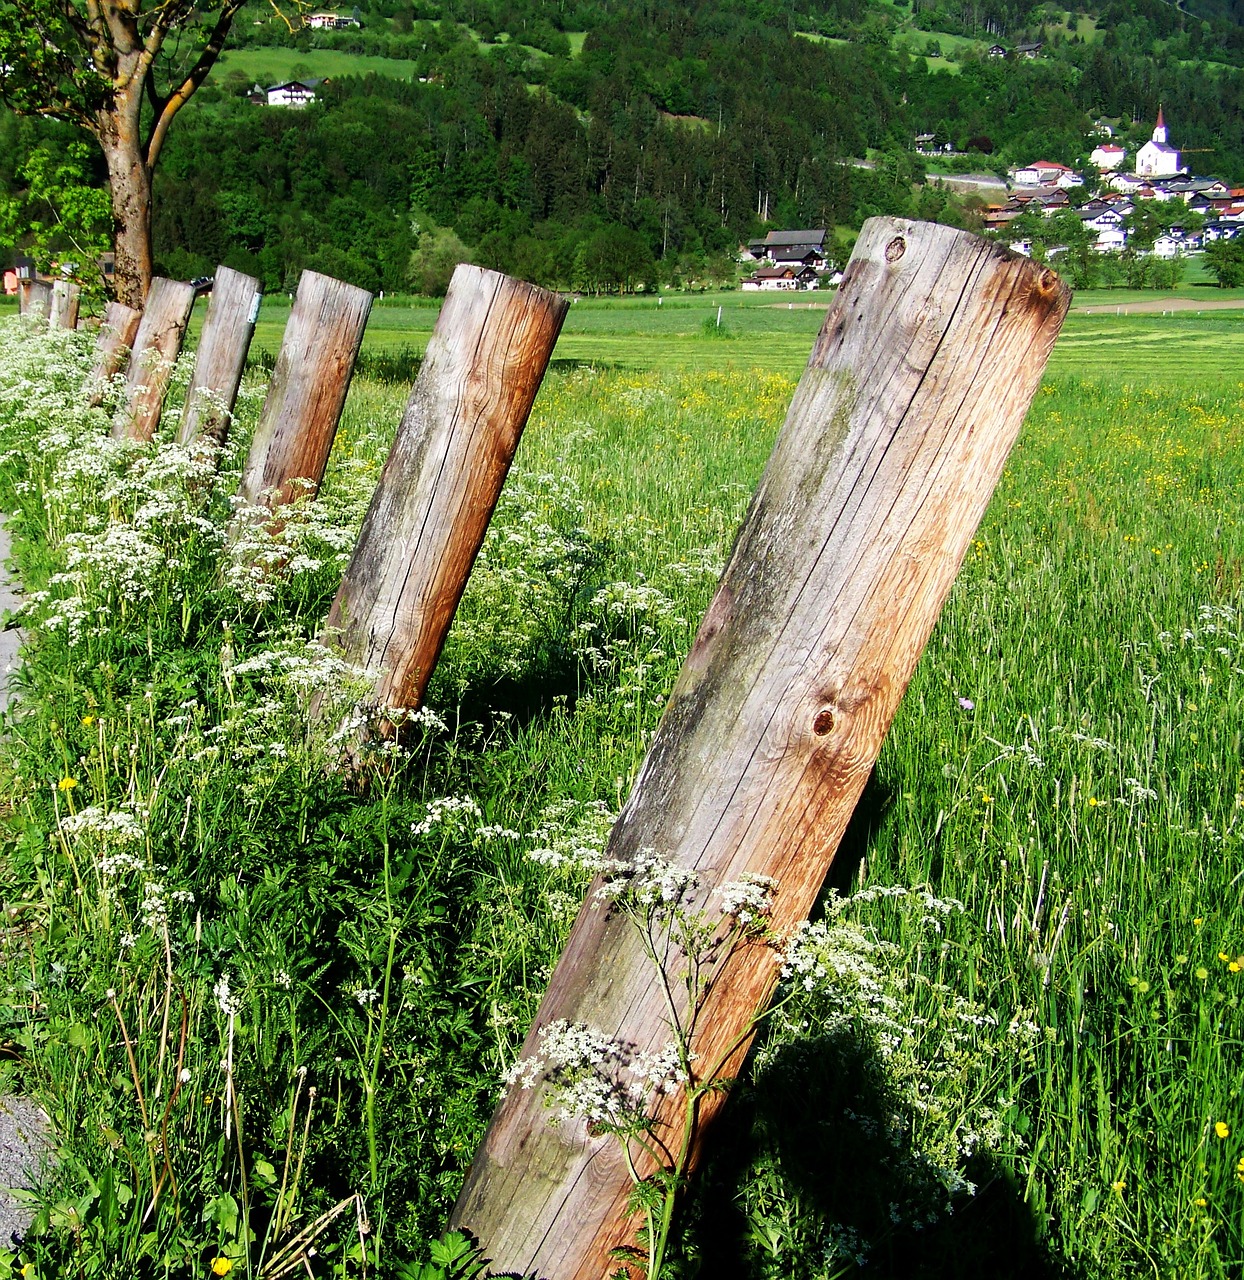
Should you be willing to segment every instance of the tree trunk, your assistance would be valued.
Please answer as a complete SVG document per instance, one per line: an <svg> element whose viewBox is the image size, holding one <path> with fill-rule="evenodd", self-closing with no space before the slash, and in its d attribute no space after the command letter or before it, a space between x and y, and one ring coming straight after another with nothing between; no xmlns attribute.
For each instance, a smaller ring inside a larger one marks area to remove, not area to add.
<svg viewBox="0 0 1244 1280"><path fill-rule="evenodd" d="M700 879L690 906L720 915L710 891L752 873L777 881L769 922L779 938L807 918L905 689L1016 437L1067 309L1069 292L1052 272L967 233L929 224L873 218L865 224L719 585L605 854L627 866L651 853ZM495 1272L556 1280L600 1280L618 1268L609 1251L633 1244L637 1223L625 1209L632 1182L617 1139L574 1119L551 1123L540 1088L511 1088L497 1109L453 1214L454 1224L478 1236ZM750 942L719 956L701 976L706 994L690 1019L676 947L670 946L669 1000L631 922L618 911L592 908L588 894L524 1046L524 1057L538 1053L540 1030L558 1019L598 1028L632 1054L661 1052L672 1037L671 1018L693 1025L689 1046L699 1085L728 1080L742 1066L755 1016L767 1003L780 971L770 947ZM648 1099L654 1146L679 1149L686 1096L680 1088ZM710 1087L700 1095L692 1158L725 1094ZM646 1152L630 1144L639 1177L655 1172Z"/></svg>
<svg viewBox="0 0 1244 1280"><path fill-rule="evenodd" d="M375 675L374 697L378 706L414 709L419 705L475 560L568 308L566 301L544 290L465 263L456 269L422 366L372 500L348 568L325 625L325 639Z"/></svg>
<svg viewBox="0 0 1244 1280"><path fill-rule="evenodd" d="M139 127L143 85L141 78L135 77L128 90L115 96L112 108L98 112L96 133L107 164L115 229L114 243L115 259L114 284L117 300L138 310L143 310L153 274L151 201L152 175L144 154Z"/></svg>

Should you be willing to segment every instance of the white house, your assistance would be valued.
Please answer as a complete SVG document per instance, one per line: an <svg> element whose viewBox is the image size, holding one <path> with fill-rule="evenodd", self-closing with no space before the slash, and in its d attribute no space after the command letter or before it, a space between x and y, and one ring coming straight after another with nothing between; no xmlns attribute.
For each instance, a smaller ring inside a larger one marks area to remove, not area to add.
<svg viewBox="0 0 1244 1280"><path fill-rule="evenodd" d="M1186 249L1185 243L1181 238L1168 234L1164 234L1157 237L1154 242L1153 249L1154 256L1163 259L1172 259L1183 255Z"/></svg>
<svg viewBox="0 0 1244 1280"><path fill-rule="evenodd" d="M303 108L317 100L312 82L294 81L272 86L266 89L267 102L268 106L278 106L296 108Z"/></svg>
<svg viewBox="0 0 1244 1280"><path fill-rule="evenodd" d="M1178 150L1168 145L1166 127L1160 106L1151 141L1143 145L1136 154L1135 171L1137 176L1150 178L1173 176L1181 172L1180 155Z"/></svg>
<svg viewBox="0 0 1244 1280"><path fill-rule="evenodd" d="M1125 149L1118 145L1110 143L1096 146L1090 156L1090 162L1103 172L1117 170L1122 164L1125 158Z"/></svg>
<svg viewBox="0 0 1244 1280"><path fill-rule="evenodd" d="M1098 231L1097 239L1093 246L1096 251L1104 253L1122 251L1126 244L1127 235L1122 227L1104 227Z"/></svg>
<svg viewBox="0 0 1244 1280"><path fill-rule="evenodd" d="M1071 187L1083 185L1083 179L1069 167L1055 162L1037 161L1014 171L1014 180L1017 185L1025 186L1054 185L1065 189Z"/></svg>
<svg viewBox="0 0 1244 1280"><path fill-rule="evenodd" d="M317 12L304 16L304 26L314 29L344 29L361 26L361 22L352 16L338 14L334 12Z"/></svg>

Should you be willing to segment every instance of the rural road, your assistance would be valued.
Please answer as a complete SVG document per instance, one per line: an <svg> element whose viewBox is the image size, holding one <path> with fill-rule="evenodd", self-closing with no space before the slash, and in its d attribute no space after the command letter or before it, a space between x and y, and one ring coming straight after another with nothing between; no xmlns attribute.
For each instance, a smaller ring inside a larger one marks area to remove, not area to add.
<svg viewBox="0 0 1244 1280"><path fill-rule="evenodd" d="M0 1248L9 1247L28 1227L33 1212L10 1193L13 1188L30 1188L32 1177L49 1146L46 1117L32 1100L19 1097L0 1098ZM0 629L0 710L6 709L9 698L9 678L16 662L21 639L17 628ZM0 615L17 608L20 599L9 578L8 567L11 539L0 521Z"/></svg>
<svg viewBox="0 0 1244 1280"><path fill-rule="evenodd" d="M1146 314L1172 312L1195 312L1229 310L1244 308L1244 298L1218 299L1172 298L1155 298L1115 305L1107 304L1072 308L1078 313L1087 315Z"/></svg>

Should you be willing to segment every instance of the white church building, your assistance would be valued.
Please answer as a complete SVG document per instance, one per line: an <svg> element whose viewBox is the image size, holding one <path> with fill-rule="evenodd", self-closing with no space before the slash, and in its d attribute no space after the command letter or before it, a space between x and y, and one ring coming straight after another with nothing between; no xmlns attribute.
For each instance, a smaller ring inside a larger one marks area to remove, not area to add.
<svg viewBox="0 0 1244 1280"><path fill-rule="evenodd" d="M1148 178L1173 176L1181 172L1180 151L1168 144L1166 127L1160 106L1151 141L1143 145L1137 152L1135 163L1136 176Z"/></svg>

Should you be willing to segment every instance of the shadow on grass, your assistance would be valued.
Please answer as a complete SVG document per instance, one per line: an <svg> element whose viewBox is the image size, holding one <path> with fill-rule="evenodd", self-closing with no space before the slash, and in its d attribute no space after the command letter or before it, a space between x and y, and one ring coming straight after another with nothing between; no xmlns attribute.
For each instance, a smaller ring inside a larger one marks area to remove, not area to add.
<svg viewBox="0 0 1244 1280"><path fill-rule="evenodd" d="M1002 1165L987 1154L971 1161L966 1175L976 1187L974 1195L919 1157L907 1143L913 1117L888 1089L882 1064L849 1030L780 1047L731 1098L710 1141L712 1151L691 1195L681 1240L685 1277L701 1280L728 1275L743 1280L818 1280L859 1274L878 1280L1079 1280L1078 1273L1050 1254L1021 1192Z"/></svg>

